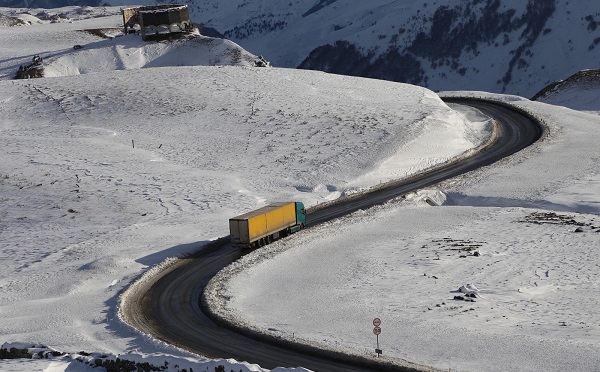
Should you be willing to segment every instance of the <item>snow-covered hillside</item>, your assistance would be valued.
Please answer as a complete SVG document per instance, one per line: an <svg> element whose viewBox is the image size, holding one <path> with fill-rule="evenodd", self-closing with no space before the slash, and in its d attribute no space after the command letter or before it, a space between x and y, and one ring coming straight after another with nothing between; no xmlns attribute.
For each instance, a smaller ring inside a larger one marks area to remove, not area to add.
<svg viewBox="0 0 600 372"><path fill-rule="evenodd" d="M0 61L0 79L13 78L20 67L32 62L32 56L38 55L43 58L44 77L51 77L76 75L85 73L166 66L253 66L258 59L230 40L205 37L196 32L180 39L158 42L144 42L138 34L123 35L118 8L89 8L69 7L56 10L28 10L28 14L5 8L4 25L9 26L17 25L19 21L28 24L15 27L5 27L0 37L0 42L6 46L5 57L11 57ZM35 39L52 39L57 41L51 45L30 42L32 33L29 27L35 27ZM115 15L106 17L106 13Z"/></svg>
<svg viewBox="0 0 600 372"><path fill-rule="evenodd" d="M586 68L597 68L600 58L598 27L600 20L600 2L593 0L570 1L544 0L508 0L459 2L450 0L432 1L417 0L405 1L298 0L291 2L234 0L230 1L209 0L201 3L189 2L195 22L211 25L253 53L266 55L277 66L309 68L338 73L402 81L425 86L435 90L464 89L511 93L529 97L551 82Z"/></svg>
<svg viewBox="0 0 600 372"><path fill-rule="evenodd" d="M600 244L600 174L598 170L600 116L511 96L502 96L485 93L454 92L446 95L486 97L509 102L542 118L548 123L547 135L540 143L496 164L376 208L372 208L301 233L288 241L277 242L260 251L244 257L224 271L211 284L210 298L225 318L274 336L318 345L323 348L373 355L376 344L372 321L376 317L381 319L380 347L385 355L452 371L597 371L600 364L600 327L597 307L600 284L597 279L600 260L596 252ZM572 83L567 90L556 89L551 98L567 106L578 106L588 111L596 111L597 90L586 91L588 85ZM582 107L581 102L593 102L590 107ZM442 205L433 208L427 200Z"/></svg>
<svg viewBox="0 0 600 372"><path fill-rule="evenodd" d="M534 100L567 107L577 110L585 111L600 112L600 70L583 70L566 79L558 81L548 86L533 97Z"/></svg>
<svg viewBox="0 0 600 372"><path fill-rule="evenodd" d="M220 364L242 371L263 370L259 367L233 362L207 361L140 334L121 322L118 316L119 295L135 280L166 259L196 250L210 240L228 235L228 218L277 200L301 200L310 206L420 170L462 154L490 137L490 121L448 108L434 92L415 86L301 70L239 66L185 66L220 57L218 48L178 53L182 41L137 43L134 35L108 39L81 30L113 28L120 18L116 15L54 22L40 21L33 9L24 26L0 26L0 137L2 141L0 169L0 345L45 345L72 355L26 363L0 361L0 370L76 370L81 351L142 360L169 360L171 364L202 370ZM10 80L16 65L36 54L42 55L48 71L56 71L53 77L25 80ZM150 65L140 63L151 51L156 56ZM84 44L84 49L73 50L73 44Z"/></svg>
<svg viewBox="0 0 600 372"><path fill-rule="evenodd" d="M90 370L75 360L105 356L126 358L201 370L221 365L234 370L263 371L261 367L234 361L212 361L178 350L128 328L118 317L119 296L131 283L157 265L228 234L227 218L276 200L300 200L311 206L426 168L469 150L489 138L490 122L472 111L455 111L430 90L402 84L299 70L242 66L193 66L225 58L218 48L236 45L221 41L215 49L185 42L140 43L133 35L111 38L99 36L120 26L118 8L67 8L56 11L66 16L53 19L52 11L32 10L15 18L14 9L2 9L0 20L0 258L0 345L25 347L42 344L69 354L46 360L0 362L0 370ZM550 125L545 140L507 160L389 204L302 233L266 248L281 253L264 262L255 254L237 265L248 269L224 284L231 298L225 309L240 320L279 335L357 353L373 353L372 317L382 318L381 348L386 356L453 370L596 370L600 360L597 269L600 264L593 250L600 244L600 193L597 90L593 74L556 85L541 99L585 112L510 96L462 92L455 95L476 95L511 102L543 118ZM11 81L16 68L39 53L51 78ZM235 14L237 9L266 10L267 2L216 2L215 14ZM341 0L313 2L296 18L309 19L342 4ZM406 13L418 6L421 14L434 14L433 5L404 1ZM570 11L575 21L596 3ZM526 5L515 2L516 16L527 12ZM567 75L546 70L550 82ZM444 206L432 207L423 201L427 198ZM319 28L311 28L314 40L319 40ZM367 17L364 26L381 24ZM595 28L595 12L586 27ZM539 38L557 35L553 29ZM467 298L461 286L476 296ZM354 23L336 31L352 30ZM356 41L369 34L357 32ZM480 0L472 8L486 7ZM571 55L583 59L584 52Z"/></svg>
<svg viewBox="0 0 600 372"><path fill-rule="evenodd" d="M583 69L598 68L600 53L598 30L600 19L600 3L595 0L565 1L551 0L438 1L416 0L405 1L297 0L292 2L232 0L208 0L200 2L188 1L193 22L213 27L255 55L265 55L275 66L308 69L412 83L436 90L452 90L463 89L515 94L530 97L549 83ZM26 1L48 7L65 5L60 0ZM107 2L114 5L149 3L155 2L114 0ZM2 0L0 6L27 6L18 1Z"/></svg>

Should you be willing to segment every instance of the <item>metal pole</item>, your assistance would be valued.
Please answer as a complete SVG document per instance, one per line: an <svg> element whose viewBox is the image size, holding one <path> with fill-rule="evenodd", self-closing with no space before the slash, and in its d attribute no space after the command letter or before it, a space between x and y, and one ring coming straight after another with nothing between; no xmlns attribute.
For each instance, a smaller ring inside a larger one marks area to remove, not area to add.
<svg viewBox="0 0 600 372"><path fill-rule="evenodd" d="M379 346L378 335L376 335L377 341L377 348L379 351ZM379 357L379 353L377 353L377 357Z"/></svg>

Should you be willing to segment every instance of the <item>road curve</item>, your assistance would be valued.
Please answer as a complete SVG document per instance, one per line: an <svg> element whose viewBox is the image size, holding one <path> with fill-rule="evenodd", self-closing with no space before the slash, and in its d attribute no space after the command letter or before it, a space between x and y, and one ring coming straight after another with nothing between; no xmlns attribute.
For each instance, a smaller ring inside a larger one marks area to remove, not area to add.
<svg viewBox="0 0 600 372"><path fill-rule="evenodd" d="M136 285L136 290L126 296L121 306L121 315L128 324L163 341L211 358L232 358L258 364L266 368L302 366L317 371L345 371L394 370L415 370L409 366L403 367L382 364L374 360L350 359L337 354L317 353L302 347L280 346L242 335L215 321L205 314L200 303L201 293L212 277L224 267L241 257L242 251L231 247L227 238L223 238L202 249L192 257L182 259L149 282ZM457 98L444 101L471 106L496 120L500 127L500 135L494 145L470 157L401 182L390 183L369 193L316 210L308 215L309 227L361 209L368 208L394 198L484 166L489 165L530 145L540 138L543 130L541 124L527 114L506 104L482 100Z"/></svg>

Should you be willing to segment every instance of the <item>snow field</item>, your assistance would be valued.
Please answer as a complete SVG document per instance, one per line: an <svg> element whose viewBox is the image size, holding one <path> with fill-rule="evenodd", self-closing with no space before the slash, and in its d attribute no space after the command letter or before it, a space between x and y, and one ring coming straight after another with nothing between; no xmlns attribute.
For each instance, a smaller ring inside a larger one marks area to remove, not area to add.
<svg viewBox="0 0 600 372"><path fill-rule="evenodd" d="M220 285L220 291L231 300L222 303L226 317L279 336L356 352L372 352L374 348L371 320L377 316L382 319L380 342L385 355L444 369L491 371L516 370L595 370L598 364L598 324L595 310L597 286L596 273L600 264L594 252L600 241L600 224L598 204L598 173L594 165L599 152L595 140L598 127L598 116L507 96L487 95L492 98L510 101L542 118L548 125L545 138L531 148L489 167L443 183L436 189L407 196L406 200L391 203L303 232L290 241L284 241L266 249L270 254L258 253L243 259ZM458 290L469 283L479 289L476 298L467 297ZM444 207L429 207L426 198L436 201Z"/></svg>
<svg viewBox="0 0 600 372"><path fill-rule="evenodd" d="M250 63L252 54L238 53L236 45L199 39L186 43L143 44L131 36L107 40L78 30L119 26L120 17L80 19L72 15L73 22L43 23L28 15L31 26L0 27L0 133L3 143L0 166L0 302L2 342L44 343L65 352L87 351L175 359L189 357L198 363L212 363L132 331L117 318L117 301L122 291L151 268L227 234L227 218L275 200L302 200L309 206L337 198L463 155L489 138L492 123L469 111L449 109L432 91L408 85L284 69L183 66L189 64ZM535 146L497 164L389 204L299 234L260 252L270 259L262 262L254 255L235 267L245 269L225 285L233 301L226 306L232 318L275 334L355 352L371 353L374 347L371 319L382 318L381 345L384 355L452 370L596 370L598 364L598 326L595 315L597 261L593 252L598 243L599 187L596 102L588 88L555 99L558 103L593 113L579 112L510 96L459 92L512 102L542 117L549 126L546 138ZM20 64L27 64L36 53L42 55L53 78L9 81ZM66 370L75 366L63 359L36 363L32 369ZM479 289L475 302L454 299L468 283ZM24 365L2 360L0 369L22 370ZM261 371L261 367L232 362L232 367ZM444 207L425 207L424 198L433 199ZM86 44L83 50L73 51L73 44ZM577 233L570 219L583 224Z"/></svg>
<svg viewBox="0 0 600 372"><path fill-rule="evenodd" d="M311 206L435 164L468 151L489 137L485 123L471 123L444 104L433 92L413 86L304 71L239 67L172 66L180 50L161 43L145 49L158 48L150 61L140 62L144 51L124 36L111 40L89 39L95 46L74 52L71 44L82 40L60 40L55 33L102 26L99 20L2 28L0 68L0 135L3 143L0 166L0 259L4 264L0 274L0 332L3 342L43 343L64 352L124 353L190 355L134 331L120 321L117 312L119 294L145 272L165 260L194 250L210 240L227 235L227 218L277 200L301 200ZM17 53L37 54L40 50L61 55L43 59L60 76L22 81L9 80L18 64L31 58ZM435 128L455 138L449 145L440 140L435 155L406 151L413 160L384 173L376 169L410 142L412 150L432 145L424 133ZM122 71L103 71L116 66L116 55L128 51L131 58L120 58ZM91 70L78 59L83 56L99 70ZM188 46L193 57L196 44L191 41ZM146 64L165 67L135 69ZM216 51L212 59L224 59ZM2 362L2 369L14 362Z"/></svg>

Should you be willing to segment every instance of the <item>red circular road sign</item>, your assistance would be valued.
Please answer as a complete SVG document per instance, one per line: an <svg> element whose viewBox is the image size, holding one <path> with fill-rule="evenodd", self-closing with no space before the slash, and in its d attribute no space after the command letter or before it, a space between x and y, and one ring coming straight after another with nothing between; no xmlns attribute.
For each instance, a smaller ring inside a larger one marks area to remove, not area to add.
<svg viewBox="0 0 600 372"><path fill-rule="evenodd" d="M375 318L373 321L373 325L376 327L379 327L381 324L381 320L379 318Z"/></svg>
<svg viewBox="0 0 600 372"><path fill-rule="evenodd" d="M377 335L381 334L381 328L377 326L373 329L373 333L376 335Z"/></svg>

